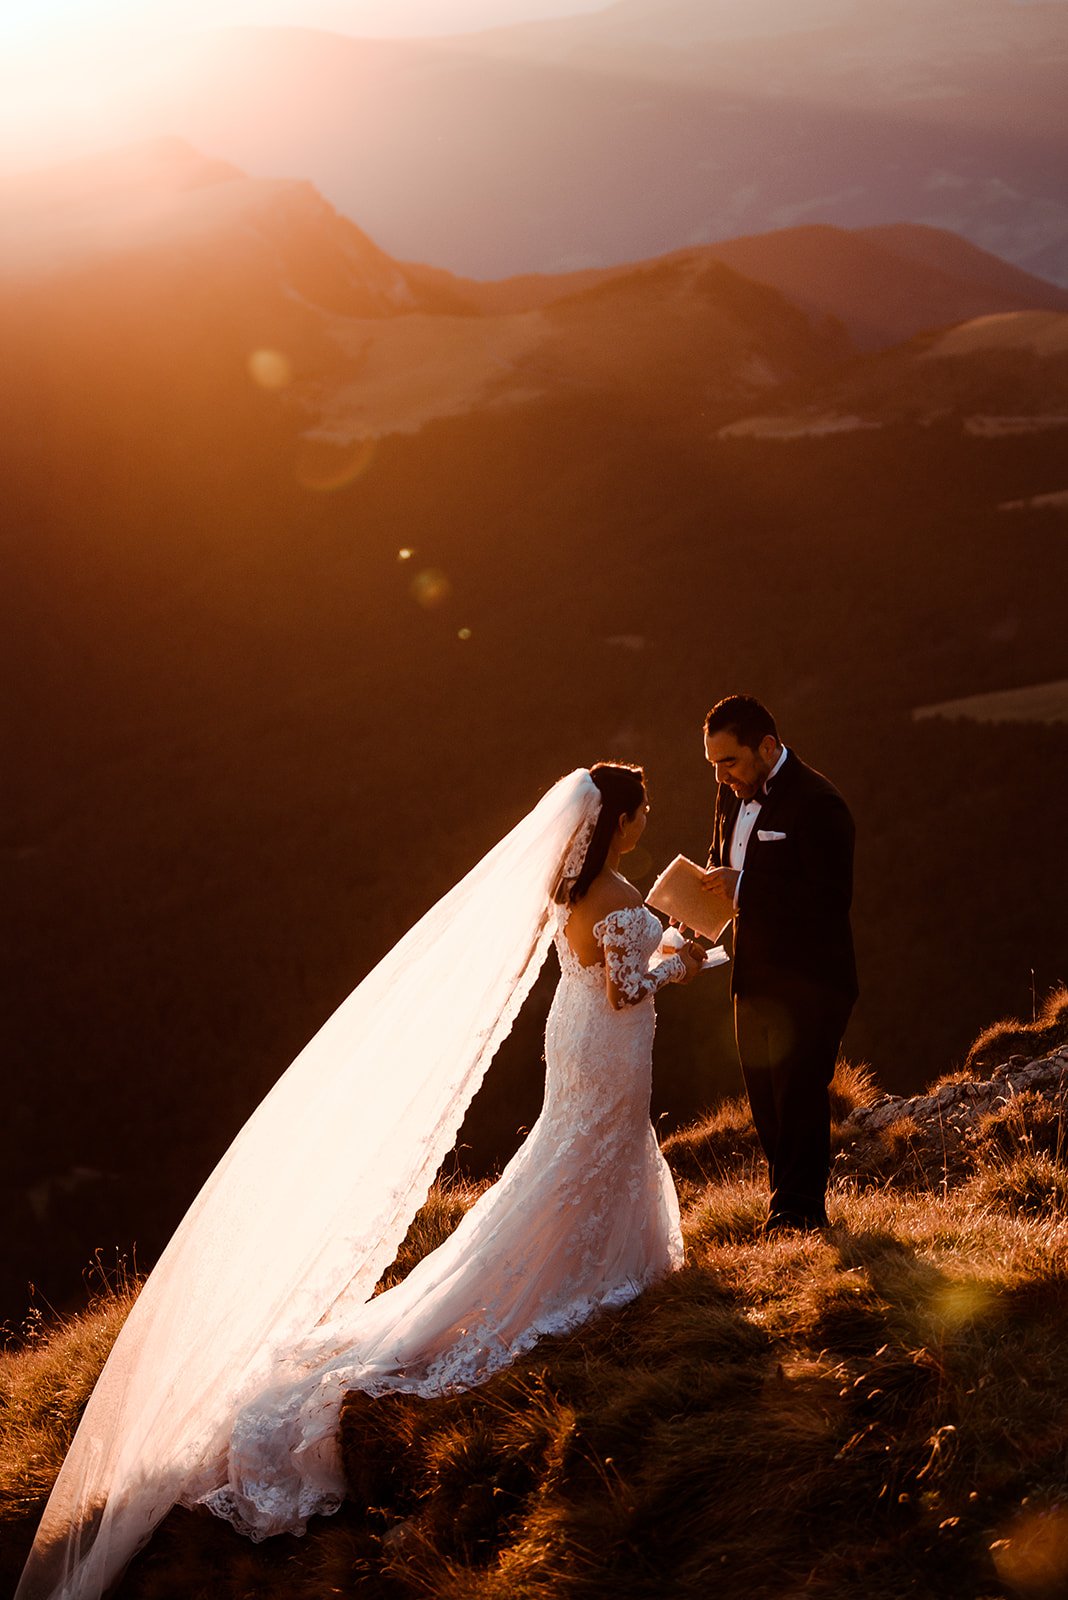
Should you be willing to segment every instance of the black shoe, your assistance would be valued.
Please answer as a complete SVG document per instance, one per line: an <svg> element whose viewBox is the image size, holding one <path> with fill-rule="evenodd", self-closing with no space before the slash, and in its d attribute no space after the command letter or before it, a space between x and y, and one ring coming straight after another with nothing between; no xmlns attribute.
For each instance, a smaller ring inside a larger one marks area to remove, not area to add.
<svg viewBox="0 0 1068 1600"><path fill-rule="evenodd" d="M764 1225L764 1235L787 1231L816 1232L828 1228L830 1224L826 1214L810 1214L782 1211L770 1213Z"/></svg>

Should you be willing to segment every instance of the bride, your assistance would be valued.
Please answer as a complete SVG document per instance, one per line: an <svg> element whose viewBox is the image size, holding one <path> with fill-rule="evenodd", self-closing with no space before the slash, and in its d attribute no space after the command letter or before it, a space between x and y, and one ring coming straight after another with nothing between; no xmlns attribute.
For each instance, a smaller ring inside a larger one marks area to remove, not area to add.
<svg viewBox="0 0 1068 1600"><path fill-rule="evenodd" d="M677 1200L648 1117L655 990L693 977L705 959L698 944L664 956L661 925L618 867L644 830L648 807L641 768L603 763L560 779L527 817L413 928L334 1013L251 1117L205 1185L142 1290L99 1378L49 1501L15 1600L97 1600L174 1504L204 1504L253 1539L303 1531L309 1515L336 1511L346 1491L335 1438L345 1392L434 1394L476 1386L546 1335L571 1329L602 1308L621 1305L683 1260ZM467 1107L554 940L562 972L546 1025L546 1096L538 1122L497 1183L482 1194L452 1235L390 1291L372 1294L453 1141Z"/></svg>

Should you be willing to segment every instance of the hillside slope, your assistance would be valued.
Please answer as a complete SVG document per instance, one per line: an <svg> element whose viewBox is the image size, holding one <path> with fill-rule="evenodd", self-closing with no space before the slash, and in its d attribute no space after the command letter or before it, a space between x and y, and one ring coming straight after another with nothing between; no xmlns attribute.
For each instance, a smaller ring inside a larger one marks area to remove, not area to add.
<svg viewBox="0 0 1068 1600"><path fill-rule="evenodd" d="M836 317L844 324L858 348L868 351L899 343L919 332L963 322L980 315L1019 310L1068 310L1068 291L1028 275L945 230L904 225L850 231L814 225L711 246L708 253L740 273L773 287L810 314Z"/></svg>
<svg viewBox="0 0 1068 1600"><path fill-rule="evenodd" d="M1003 1098L975 1117L967 1166L945 1165L898 1118L831 1185L832 1227L822 1235L761 1235L764 1194L748 1118L736 1103L667 1146L682 1187L686 1264L678 1274L565 1338L547 1340L481 1389L435 1400L349 1396L340 1437L351 1497L336 1518L313 1520L305 1537L251 1546L205 1512L174 1511L116 1589L116 1600L182 1600L191 1595L322 1600L326 1595L502 1600L612 1595L631 1600L677 1597L774 1600L800 1592L841 1600L922 1600L1005 1595L1056 1600L1068 1580L1066 1278L1068 1183L1063 1126L1068 1063L1063 1027L1061 1053L1019 1071L1059 1070L1059 1088ZM13 1587L44 1499L90 1386L137 1290L125 1279L64 1326L29 1325L29 1340L0 1355L0 1574ZM432 1192L389 1279L396 1280L455 1226L474 1193L456 1186ZM836 1143L848 1149L864 1076L841 1076ZM982 1080L940 1090L948 1115L991 1087ZM695 1155L710 1164L694 1178Z"/></svg>

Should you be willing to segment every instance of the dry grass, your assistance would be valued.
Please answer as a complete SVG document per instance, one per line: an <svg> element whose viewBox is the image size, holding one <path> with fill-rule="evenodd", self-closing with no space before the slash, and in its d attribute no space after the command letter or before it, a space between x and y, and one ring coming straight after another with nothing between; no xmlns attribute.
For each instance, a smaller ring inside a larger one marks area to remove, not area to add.
<svg viewBox="0 0 1068 1600"><path fill-rule="evenodd" d="M942 1152L932 1153L930 1136L911 1116L903 1115L864 1142L859 1152L846 1143L837 1151L835 1171L840 1178L855 1176L861 1180L878 1181L886 1185L931 1191L937 1182L945 1183L946 1168L937 1161Z"/></svg>
<svg viewBox="0 0 1068 1600"><path fill-rule="evenodd" d="M880 1095L872 1068L866 1063L852 1063L841 1056L836 1064L835 1072L829 1087L829 1099L832 1128L838 1127L857 1109L871 1105Z"/></svg>
<svg viewBox="0 0 1068 1600"><path fill-rule="evenodd" d="M999 1193L1029 1195L1032 1208L1042 1195L1057 1193L1057 1173L1063 1171L1068 1153L1068 1082L1062 1073L1060 1086L1014 1091L1007 1080L999 1092L1006 1097L984 1114L960 1116L950 1107L912 1106L888 1126L875 1130L838 1129L836 1140L836 1177L928 1192L982 1179L975 1193L994 1199ZM967 1087L1016 1055L1023 1063L1052 1053L1068 1044L1068 991L1063 986L1052 991L1032 1023L1006 1018L983 1031L971 1047L966 1067L942 1077L927 1090L927 1097L961 1085L960 1107L966 1112L970 1103Z"/></svg>
<svg viewBox="0 0 1068 1600"><path fill-rule="evenodd" d="M444 1241L454 1230L464 1213L487 1186L486 1182L472 1182L455 1177L436 1182L426 1201L412 1222L393 1263L383 1275L376 1289L376 1293L401 1281L418 1261Z"/></svg>
<svg viewBox="0 0 1068 1600"><path fill-rule="evenodd" d="M1031 1153L1043 1153L1055 1161L1063 1161L1068 1147L1068 1119L1064 1105L1057 1100L1031 1090L1016 1095L980 1120L977 1131L978 1140L989 1158L997 1154L1009 1157Z"/></svg>
<svg viewBox="0 0 1068 1600"><path fill-rule="evenodd" d="M971 1596L1005 1593L992 1547L1012 1534L1016 1519L1044 1511L1047 1555L1068 1490L1068 1357L1062 1338L1068 1217L1030 1217L961 1189L944 1199L847 1188L835 1197L840 1224L826 1236L762 1239L755 1224L763 1204L758 1185L741 1183L708 1193L687 1214L688 1268L630 1308L551 1345L474 1394L428 1403L397 1397L388 1411L362 1399L349 1406L344 1425L346 1460L380 1551L370 1563L384 1594L465 1597L624 1595L737 1596Z"/></svg>
<svg viewBox="0 0 1068 1600"><path fill-rule="evenodd" d="M763 1159L747 1102L739 1097L724 1100L706 1117L668 1137L662 1148L676 1181L698 1185L751 1175L758 1169Z"/></svg>
<svg viewBox="0 0 1068 1600"><path fill-rule="evenodd" d="M1004 1018L983 1030L972 1044L965 1061L965 1071L972 1077L987 1076L994 1068L1017 1056L1034 1059L1068 1040L1068 986L1061 983L1048 994L1032 1020Z"/></svg>
<svg viewBox="0 0 1068 1600"><path fill-rule="evenodd" d="M763 1169L763 1158L747 1102L743 1097L725 1100L706 1117L668 1137L662 1148L676 1181L680 1183L684 1197L693 1192L693 1186L733 1178L752 1178ZM841 1127L854 1109L871 1104L879 1095L871 1068L839 1058L829 1090L833 1143L841 1143Z"/></svg>
<svg viewBox="0 0 1068 1600"><path fill-rule="evenodd" d="M137 1294L138 1283L132 1274L121 1271L109 1279L99 1276L85 1311L50 1327L39 1312L32 1312L17 1335L8 1334L8 1347L0 1352L0 1587L8 1579L12 1589L37 1521L94 1384Z"/></svg>
<svg viewBox="0 0 1068 1600"><path fill-rule="evenodd" d="M173 1513L119 1587L122 1600L316 1600L330 1596L467 1600L664 1600L802 1600L889 1600L994 1597L1060 1600L1068 1585L1068 1169L1041 1104L1021 1096L1013 1112L990 1117L975 1170L955 1187L895 1188L876 1171L836 1180L830 1202L836 1225L825 1234L762 1237L763 1179L744 1149L745 1125L738 1106L725 1107L686 1140L673 1141L676 1160L717 1159L737 1170L712 1183L686 1178L687 1267L631 1304L533 1352L479 1390L436 1400L350 1398L342 1419L342 1444L352 1498L338 1517L315 1525L306 1538L250 1546L208 1515ZM10 1422L0 1493L5 1577L30 1538L32 1513L125 1307L117 1298L4 1358L4 1408ZM456 1190L434 1196L406 1242L403 1270L447 1231L470 1197Z"/></svg>
<svg viewBox="0 0 1068 1600"><path fill-rule="evenodd" d="M1002 1206L1011 1211L1031 1215L1068 1217L1068 1169L1041 1150L1028 1151L1000 1160L988 1162L979 1167L970 1186L971 1192L979 1202Z"/></svg>

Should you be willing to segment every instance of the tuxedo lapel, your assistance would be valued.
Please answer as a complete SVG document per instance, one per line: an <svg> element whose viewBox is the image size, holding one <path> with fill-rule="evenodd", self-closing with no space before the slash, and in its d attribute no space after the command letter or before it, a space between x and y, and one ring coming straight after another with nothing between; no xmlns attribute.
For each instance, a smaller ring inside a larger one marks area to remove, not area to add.
<svg viewBox="0 0 1068 1600"><path fill-rule="evenodd" d="M715 865L724 866L728 865L731 836L741 803L731 790L725 786L720 786L717 790L714 818L713 839L707 865L710 867Z"/></svg>
<svg viewBox="0 0 1068 1600"><path fill-rule="evenodd" d="M776 819L790 808L790 797L801 769L801 764L791 750L779 773L770 782L766 797L762 802L754 835L755 840L756 830L766 830L773 827Z"/></svg>

